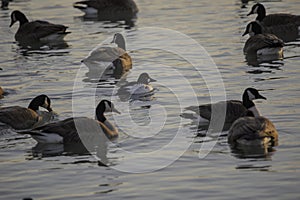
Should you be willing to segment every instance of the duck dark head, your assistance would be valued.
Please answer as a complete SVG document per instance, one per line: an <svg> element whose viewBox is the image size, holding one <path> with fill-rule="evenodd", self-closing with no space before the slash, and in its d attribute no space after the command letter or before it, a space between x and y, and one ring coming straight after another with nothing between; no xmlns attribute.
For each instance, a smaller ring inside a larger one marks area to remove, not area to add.
<svg viewBox="0 0 300 200"><path fill-rule="evenodd" d="M20 22L20 26L21 26L26 23L28 22L28 20L24 14L20 11L18 10L16 10L12 12L11 15L11 21L10 28L15 22L19 21Z"/></svg>
<svg viewBox="0 0 300 200"><path fill-rule="evenodd" d="M246 36L244 35L249 34L251 36L257 35L258 34L262 34L262 28L260 24L258 22L254 21L252 22L250 22L247 26L245 31L242 36Z"/></svg>
<svg viewBox="0 0 300 200"><path fill-rule="evenodd" d="M138 77L137 83L145 84L149 84L151 82L156 82L156 80L150 77L148 73L142 73L141 75L140 73L139 79Z"/></svg>
<svg viewBox="0 0 300 200"><path fill-rule="evenodd" d="M120 48L121 48L126 51L125 39L124 38L122 34L118 33L117 32L114 36L112 43L118 44L116 45Z"/></svg>
<svg viewBox="0 0 300 200"><path fill-rule="evenodd" d="M113 103L107 100L102 100L98 105L96 109L96 117L99 121L104 122L106 119L104 115L104 112L115 112L119 114L122 114L115 108Z"/></svg>
<svg viewBox="0 0 300 200"><path fill-rule="evenodd" d="M30 103L28 107L29 108L35 111L39 110L39 107L42 107L46 109L50 112L52 111L51 105L51 101L49 97L47 95L41 94L43 95L40 95L34 98Z"/></svg>

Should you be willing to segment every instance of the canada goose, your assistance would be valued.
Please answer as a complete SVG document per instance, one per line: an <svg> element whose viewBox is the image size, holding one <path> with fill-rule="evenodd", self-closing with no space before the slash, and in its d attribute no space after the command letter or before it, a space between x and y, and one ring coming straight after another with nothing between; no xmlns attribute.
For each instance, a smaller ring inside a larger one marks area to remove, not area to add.
<svg viewBox="0 0 300 200"><path fill-rule="evenodd" d="M8 9L9 1L11 0L2 0L1 5L1 9L6 10Z"/></svg>
<svg viewBox="0 0 300 200"><path fill-rule="evenodd" d="M261 25L258 22L254 21L248 24L244 33L242 36L243 36L249 33L250 37L246 42L243 49L244 53L247 54L267 55L274 54L279 55L281 58L283 54L283 48L284 44L283 41L274 35L270 34L263 34Z"/></svg>
<svg viewBox="0 0 300 200"><path fill-rule="evenodd" d="M87 15L97 15L109 19L111 18L112 20L116 19L116 20L124 18L132 18L137 14L138 10L136 3L132 0L85 0L87 1L83 1L75 2L73 5L74 8L77 8L83 12Z"/></svg>
<svg viewBox="0 0 300 200"><path fill-rule="evenodd" d="M18 133L25 134L30 134L37 142L42 143L62 143L66 144L71 143L82 143L79 135L78 130L84 129L88 136L89 131L93 131L98 130L93 127L99 128L100 126L107 137L112 138L118 136L118 132L117 128L106 119L104 115L105 112L115 112L120 114L120 112L114 108L114 104L107 100L102 100L98 105L96 109L96 116L97 120L95 120L84 117L69 118L62 121L55 122L51 123L26 131L21 131ZM93 137L92 132L90 137ZM90 127L91 129L87 131Z"/></svg>
<svg viewBox="0 0 300 200"><path fill-rule="evenodd" d="M4 91L0 85L0 98L3 96L4 92Z"/></svg>
<svg viewBox="0 0 300 200"><path fill-rule="evenodd" d="M274 14L266 15L266 11L264 6L260 3L254 4L251 10L248 14L247 16L248 16L252 14L258 14L256 18L256 20L260 22L262 25L266 27L271 26L284 25L289 24L293 24L299 26L300 24L300 15L285 14L283 13Z"/></svg>
<svg viewBox="0 0 300 200"><path fill-rule="evenodd" d="M264 117L260 116L256 117L251 116L247 116L238 119L233 123L229 130L228 137L228 143L232 144L253 145L264 145L272 143L272 145L277 145L278 137L278 133L274 125L271 121Z"/></svg>
<svg viewBox="0 0 300 200"><path fill-rule="evenodd" d="M113 38L112 44L108 46L101 46L92 51L88 57L82 60L82 62L91 70L89 71L93 71L93 68L97 68L100 66L96 64L98 63L111 63L113 64L108 67L112 67L114 73L122 74L123 73L130 70L132 67L132 60L130 56L126 51L126 47L125 40L122 34L118 33L116 33Z"/></svg>
<svg viewBox="0 0 300 200"><path fill-rule="evenodd" d="M32 100L29 105L28 108L17 106L6 107L0 108L0 123L7 125L17 130L24 129L28 129L42 124L52 119L54 115L54 112L52 111L50 98L48 96L44 95L39 95ZM50 113L46 112L39 111L39 106L44 108L48 110L49 112Z"/></svg>
<svg viewBox="0 0 300 200"><path fill-rule="evenodd" d="M257 89L251 88L246 88L242 96L242 101L236 100L231 100L223 101L212 104L208 104L197 106L191 106L186 108L186 110L188 110L192 111L196 113L196 116L192 116L192 117L188 114L183 113L181 117L192 118L196 118L198 122L203 123L207 123L212 120L211 117L213 113L212 114L213 110L216 114L222 114L226 110L225 122L223 123L232 123L239 118L245 116L249 110L250 111L255 115L253 116L259 116L259 112L256 107L253 101L253 100L258 99L267 99L259 93Z"/></svg>
<svg viewBox="0 0 300 200"><path fill-rule="evenodd" d="M42 21L38 20L29 22L27 18L21 11L17 10L16 10L11 13L11 21L10 28L15 22L19 21L20 24L18 29L15 35L15 40L21 42L49 42L58 40L62 40L66 35L70 33L71 32L66 32L67 27L63 25L57 24L53 24L46 21Z"/></svg>
<svg viewBox="0 0 300 200"><path fill-rule="evenodd" d="M141 74L140 74L137 80L137 81L130 82L123 85L118 89L117 95L122 96L122 99L127 99L131 97L135 98L136 97L138 98L144 96L153 94L154 90L154 89L150 84L150 82L156 82L156 80L150 77L148 73L143 73Z"/></svg>

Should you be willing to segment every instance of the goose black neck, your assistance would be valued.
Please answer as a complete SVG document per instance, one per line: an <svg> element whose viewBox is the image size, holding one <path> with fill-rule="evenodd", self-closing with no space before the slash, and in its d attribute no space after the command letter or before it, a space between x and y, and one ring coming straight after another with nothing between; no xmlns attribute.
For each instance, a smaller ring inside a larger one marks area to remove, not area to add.
<svg viewBox="0 0 300 200"><path fill-rule="evenodd" d="M29 108L35 111L39 110L40 103L39 103L36 101L31 101L28 107Z"/></svg>
<svg viewBox="0 0 300 200"><path fill-rule="evenodd" d="M22 12L18 12L17 14L16 12L16 17L20 23L20 27L21 26L24 24L29 22L27 18Z"/></svg>
<svg viewBox="0 0 300 200"><path fill-rule="evenodd" d="M101 122L105 122L106 120L105 116L104 115L104 111L105 109L103 104L99 104L96 109L96 116L97 120Z"/></svg>
<svg viewBox="0 0 300 200"><path fill-rule="evenodd" d="M244 92L242 99L243 97L243 105L248 109L254 106L256 105L254 104L253 101L250 100L248 95L247 92Z"/></svg>
<svg viewBox="0 0 300 200"><path fill-rule="evenodd" d="M260 7L260 10L259 8L257 13L258 15L256 18L257 21L262 22L263 20L266 16L266 11L264 7Z"/></svg>

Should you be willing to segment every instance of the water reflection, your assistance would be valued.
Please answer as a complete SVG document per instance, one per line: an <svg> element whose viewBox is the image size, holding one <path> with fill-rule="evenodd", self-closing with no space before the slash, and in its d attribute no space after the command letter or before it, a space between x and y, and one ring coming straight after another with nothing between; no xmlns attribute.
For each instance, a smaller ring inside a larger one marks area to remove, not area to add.
<svg viewBox="0 0 300 200"><path fill-rule="evenodd" d="M263 158L270 159L276 150L272 147L277 146L277 144L272 144L256 145L246 145L236 144L234 145L230 145L232 155L236 157L237 158L243 159L248 158Z"/></svg>
<svg viewBox="0 0 300 200"><path fill-rule="evenodd" d="M247 64L251 66L257 67L262 63L275 63L279 61L279 60L283 60L283 55L273 54L269 55L265 55L259 56L255 54L246 54L245 57Z"/></svg>
<svg viewBox="0 0 300 200"><path fill-rule="evenodd" d="M53 50L57 50L69 48L69 46L67 42L63 41L44 42L38 41L32 42L24 41L18 41L17 44L20 48L20 51L26 53L24 52L36 50L40 50L41 52L46 51Z"/></svg>

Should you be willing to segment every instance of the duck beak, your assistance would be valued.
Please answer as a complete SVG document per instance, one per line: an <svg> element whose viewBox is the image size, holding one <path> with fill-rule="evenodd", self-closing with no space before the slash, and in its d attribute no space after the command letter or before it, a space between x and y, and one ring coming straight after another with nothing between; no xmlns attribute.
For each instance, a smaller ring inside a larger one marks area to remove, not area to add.
<svg viewBox="0 0 300 200"><path fill-rule="evenodd" d="M113 108L112 111L113 112L120 114L122 113L120 112L115 108Z"/></svg>
<svg viewBox="0 0 300 200"><path fill-rule="evenodd" d="M156 80L149 77L149 82L156 82Z"/></svg>

